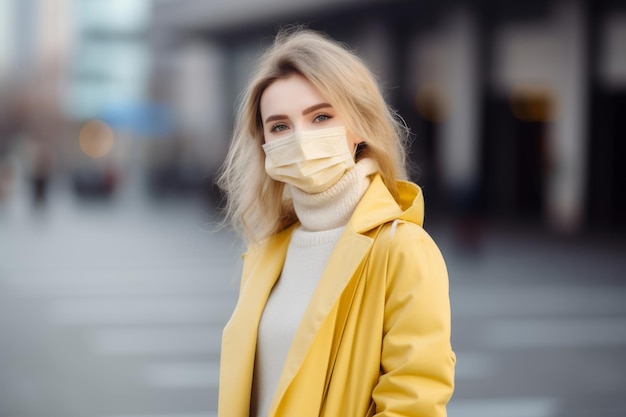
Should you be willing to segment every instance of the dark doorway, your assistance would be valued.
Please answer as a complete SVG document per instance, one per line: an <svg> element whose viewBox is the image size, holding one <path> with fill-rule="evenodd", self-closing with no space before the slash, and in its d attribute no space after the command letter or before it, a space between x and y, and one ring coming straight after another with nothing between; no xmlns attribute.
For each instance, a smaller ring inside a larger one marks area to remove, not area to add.
<svg viewBox="0 0 626 417"><path fill-rule="evenodd" d="M592 227L607 229L612 231L619 230L623 232L626 228L626 91L607 91L600 89L596 89L592 96L590 139L588 145L588 153L589 179L587 191L588 222Z"/></svg>
<svg viewBox="0 0 626 417"><path fill-rule="evenodd" d="M483 204L486 213L490 216L507 220L517 220L541 222L543 214L546 178L549 158L547 154L546 114L549 104L546 97L504 99L499 96L486 101L484 114L484 140L482 149L483 177L482 181L484 189Z"/></svg>

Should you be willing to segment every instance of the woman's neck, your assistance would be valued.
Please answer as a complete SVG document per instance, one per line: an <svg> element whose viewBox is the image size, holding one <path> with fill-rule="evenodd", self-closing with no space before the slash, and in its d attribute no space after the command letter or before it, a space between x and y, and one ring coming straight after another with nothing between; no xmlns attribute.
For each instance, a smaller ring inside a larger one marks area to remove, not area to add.
<svg viewBox="0 0 626 417"><path fill-rule="evenodd" d="M293 201L293 205L297 216L304 230L313 231L329 230L344 226L347 224L354 210L370 184L370 176L378 171L375 162L367 157L357 162L354 168L346 172L341 179L327 190L320 193L312 194L307 193L291 185L287 185L288 189Z"/></svg>

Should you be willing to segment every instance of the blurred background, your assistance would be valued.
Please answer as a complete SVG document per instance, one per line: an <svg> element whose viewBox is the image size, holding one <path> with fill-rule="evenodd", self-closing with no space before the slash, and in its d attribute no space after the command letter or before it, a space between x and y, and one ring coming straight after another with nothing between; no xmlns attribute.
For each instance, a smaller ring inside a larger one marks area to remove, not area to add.
<svg viewBox="0 0 626 417"><path fill-rule="evenodd" d="M426 228L440 245L449 267L453 318L453 344L458 356L456 393L448 408L450 417L622 417L626 415L626 169L626 2L615 0L577 1L413 0L235 0L228 2L191 0L0 0L0 417L207 417L216 415L221 330L236 302L242 245L230 230L218 228L220 195L212 180L227 151L235 106L259 54L281 26L300 23L325 32L353 48L378 75L388 100L414 132L409 155L414 165L413 179L423 187L426 201Z"/></svg>

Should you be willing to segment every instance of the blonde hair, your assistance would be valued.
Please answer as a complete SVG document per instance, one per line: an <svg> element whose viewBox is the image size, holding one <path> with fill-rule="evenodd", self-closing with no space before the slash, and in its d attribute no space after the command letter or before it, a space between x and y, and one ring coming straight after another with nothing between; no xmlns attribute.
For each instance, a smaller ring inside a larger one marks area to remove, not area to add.
<svg viewBox="0 0 626 417"><path fill-rule="evenodd" d="M232 143L217 181L226 196L225 221L230 221L249 243L261 240L288 227L297 221L291 201L285 196L283 183L271 179L264 170L265 155L261 146L264 140L263 127L260 114L260 99L266 88L275 81L295 73L300 74L313 84L324 98L329 102L346 121L348 131L368 144L358 158L369 157L375 161L382 179L393 196L398 196L396 180L408 178L404 145L408 135L408 130L403 122L387 104L373 74L355 54L339 43L320 33L299 28L280 32L276 37L272 46L264 52L254 75L240 102L235 123Z"/></svg>

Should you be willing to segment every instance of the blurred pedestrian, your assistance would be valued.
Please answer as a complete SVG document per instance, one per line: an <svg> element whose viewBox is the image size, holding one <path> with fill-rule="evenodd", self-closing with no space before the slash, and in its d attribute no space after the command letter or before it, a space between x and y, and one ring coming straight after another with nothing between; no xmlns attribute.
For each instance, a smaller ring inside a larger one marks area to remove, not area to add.
<svg viewBox="0 0 626 417"><path fill-rule="evenodd" d="M423 200L420 187L406 181L404 142L408 131L385 102L373 75L355 54L325 35L304 29L282 31L262 57L238 112L233 141L218 182L227 196L226 214L249 244L244 261L238 304L223 333L220 370L219 417L268 416L444 416L453 388L455 357L450 345L450 313L447 271L439 249L423 228Z"/></svg>

